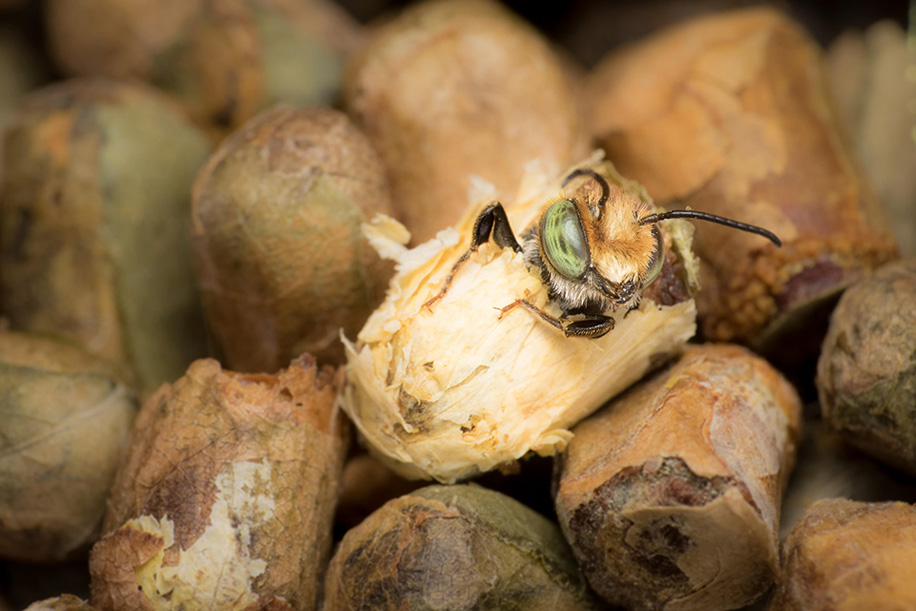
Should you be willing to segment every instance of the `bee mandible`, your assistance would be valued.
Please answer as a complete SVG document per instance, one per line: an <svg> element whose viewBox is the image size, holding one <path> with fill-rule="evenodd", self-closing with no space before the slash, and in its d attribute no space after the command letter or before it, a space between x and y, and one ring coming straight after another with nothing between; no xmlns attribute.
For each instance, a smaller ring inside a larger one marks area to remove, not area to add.
<svg viewBox="0 0 916 611"><path fill-rule="evenodd" d="M562 313L559 319L521 298L502 310L518 306L527 308L569 337L599 338L614 328L614 318L604 312L622 310L626 312L638 307L644 290L658 278L665 260L665 245L658 223L671 219L692 219L708 221L765 237L777 246L781 246L780 238L767 229L709 213L691 210L674 210L657 213L651 212L647 203L634 200L620 189L613 189L602 175L591 169L581 168L571 172L560 184L564 188L579 177L593 180L601 188L598 198L569 196L549 203L540 215L521 235L521 243L517 240L501 202L492 202L478 216L473 227L470 247L456 262L438 294L425 303L427 308L445 295L457 270L479 246L491 239L499 246L522 253L529 268L537 270Z"/></svg>

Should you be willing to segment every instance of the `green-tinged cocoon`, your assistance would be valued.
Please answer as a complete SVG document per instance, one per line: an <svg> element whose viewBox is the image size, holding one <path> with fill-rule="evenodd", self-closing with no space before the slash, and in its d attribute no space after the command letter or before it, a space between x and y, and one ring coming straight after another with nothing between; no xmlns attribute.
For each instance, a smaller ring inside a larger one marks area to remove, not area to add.
<svg viewBox="0 0 916 611"><path fill-rule="evenodd" d="M9 318L12 327L60 334L83 344L87 349L133 372L140 387L152 388L178 377L205 349L199 303L193 276L190 249L190 189L194 176L208 155L209 145L204 135L164 96L146 87L106 81L70 81L36 92L26 101L7 134L0 202L0 312Z"/></svg>
<svg viewBox="0 0 916 611"><path fill-rule="evenodd" d="M519 611L585 609L596 607L558 527L544 517L507 496L475 485L437 486L426 487L386 503L345 536L329 566L325 586L325 611L359 608L429 610L438 609Z"/></svg>

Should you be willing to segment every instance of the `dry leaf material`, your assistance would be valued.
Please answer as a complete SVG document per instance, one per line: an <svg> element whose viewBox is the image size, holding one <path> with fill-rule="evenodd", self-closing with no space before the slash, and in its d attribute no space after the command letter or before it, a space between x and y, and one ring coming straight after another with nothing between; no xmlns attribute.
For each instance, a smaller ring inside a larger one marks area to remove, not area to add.
<svg viewBox="0 0 916 611"><path fill-rule="evenodd" d="M75 76L99 76L145 80L182 98L196 117L220 127L236 128L269 105L278 102L298 105L331 103L338 94L344 58L361 40L358 25L333 2L308 0L52 0L46 8L50 52L63 73Z"/></svg>
<svg viewBox="0 0 916 611"><path fill-rule="evenodd" d="M511 464L531 450L546 456L563 449L572 435L567 429L677 351L694 334L693 260L689 247L689 225L679 220L660 225L667 255L657 280L644 292L638 309L604 312L616 325L601 338L569 337L557 325L562 314L538 270L529 267L522 253L489 240L470 251L475 221L486 205L473 208L456 227L409 251L404 247L408 237L403 227L389 219L370 227L371 240L398 263L385 301L370 317L354 342L347 341L347 382L341 403L371 451L398 473L409 478L432 478L448 483ZM505 207L509 224L520 236L541 218L545 209L563 198L587 198L594 194L594 181L574 181L565 188L560 186L566 171L558 179L538 173L531 174L514 205ZM607 207L637 205L653 210L641 187L620 177L610 164L591 161L575 168L595 171L607 181L612 194Z"/></svg>
<svg viewBox="0 0 916 611"><path fill-rule="evenodd" d="M27 611L94 611L94 608L87 602L73 595L65 594L60 596L39 601L33 603L24 610Z"/></svg>
<svg viewBox="0 0 916 611"><path fill-rule="evenodd" d="M91 549L91 605L100 609L316 609L318 585L329 555L334 507L348 438L346 423L334 406L339 380L332 368L319 369L307 355L276 374L245 375L222 370L216 360L197 360L173 386L165 385L146 401L133 430L130 450L115 479L105 520L104 537Z"/></svg>
<svg viewBox="0 0 916 611"><path fill-rule="evenodd" d="M793 461L802 412L797 393L771 366L745 349L728 345L692 346L676 364L636 386L573 429L574 437L557 464L558 482L556 505L559 523L593 589L610 603L634 610L709 611L740 608L764 595L778 574L777 541L780 500Z"/></svg>
<svg viewBox="0 0 916 611"><path fill-rule="evenodd" d="M68 342L16 332L0 331L0 460L0 558L39 562L60 561L89 544L98 536L108 493L136 411L135 397L114 375L110 366Z"/></svg>
<svg viewBox="0 0 916 611"><path fill-rule="evenodd" d="M871 276L856 283L844 293L832 315L830 325L818 363L817 384L823 416L847 441L870 454L911 472L916 472L916 420L913 415L916 402L916 270L916 259L909 259L885 265Z"/></svg>
<svg viewBox="0 0 916 611"><path fill-rule="evenodd" d="M131 371L141 387L151 389L180 376L192 360L206 353L202 319L192 268L190 236L190 187L209 150L206 138L165 97L143 86L94 81L69 81L34 93L24 104L7 133L0 199L0 308L13 328L58 334L78 342L88 350Z"/></svg>
<svg viewBox="0 0 916 611"><path fill-rule="evenodd" d="M916 507L902 502L863 503L840 499L827 499L813 503L785 541L782 550L783 575L771 606L772 611L803 611L813 609L829 609L833 611L856 611L864 609L879 609L883 611L905 611L916 608L916 582L913 578L913 568L916 564Z"/></svg>
<svg viewBox="0 0 916 611"><path fill-rule="evenodd" d="M437 1L417 3L376 29L367 45L349 63L344 81L344 99L348 112L363 128L386 162L398 215L410 231L415 245L432 238L438 231L456 223L475 200L468 195L474 177L495 184L499 198L513 197L529 163L538 159L547 175L555 174L589 154L589 135L580 115L577 98L566 71L547 43L535 30L497 3L483 0Z"/></svg>
<svg viewBox="0 0 916 611"><path fill-rule="evenodd" d="M687 206L766 227L784 240L780 250L758 238L709 224L697 226L696 251L701 261L701 290L697 295L700 327L710 340L752 342L760 348L780 347L781 338L792 340L803 335L790 333L811 319L817 305L832 297L865 271L896 256L894 241L887 228L882 209L843 135L823 75L820 49L798 25L772 8L752 8L697 18L664 30L643 41L612 53L595 68L586 87L590 124L599 143L624 175L640 182L660 207Z"/></svg>
<svg viewBox="0 0 916 611"><path fill-rule="evenodd" d="M342 363L344 359L339 330L354 334L383 297L392 266L381 259L360 231L362 224L377 213L390 213L390 199L383 167L367 140L341 112L320 108L275 108L260 115L223 143L201 172L194 187L192 232L196 269L206 314L216 350L228 368L243 371L275 371L306 351L323 363Z"/></svg>
<svg viewBox="0 0 916 611"><path fill-rule="evenodd" d="M597 608L556 524L511 498L475 485L429 486L388 502L345 535L330 564L326 578L324 611L359 609L461 610L492 611L580 610Z"/></svg>

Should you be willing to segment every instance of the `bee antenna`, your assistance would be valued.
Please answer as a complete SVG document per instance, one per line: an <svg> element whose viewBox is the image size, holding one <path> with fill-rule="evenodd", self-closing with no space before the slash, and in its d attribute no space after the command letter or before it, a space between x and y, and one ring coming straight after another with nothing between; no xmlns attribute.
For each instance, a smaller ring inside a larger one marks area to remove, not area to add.
<svg viewBox="0 0 916 611"><path fill-rule="evenodd" d="M639 219L639 224L644 225L670 219L694 219L703 220L716 223L736 229L759 235L768 239L777 246L782 246L781 240L772 232L764 228L708 213L690 210L673 210L671 211L648 215Z"/></svg>
<svg viewBox="0 0 916 611"><path fill-rule="evenodd" d="M588 176L597 182L600 186L602 190L602 194L598 202L592 208L593 216L598 219L603 211L605 203L609 200L610 190L607 180L595 171L587 168L580 168L573 171L562 181L561 186L565 188L574 178L581 176Z"/></svg>

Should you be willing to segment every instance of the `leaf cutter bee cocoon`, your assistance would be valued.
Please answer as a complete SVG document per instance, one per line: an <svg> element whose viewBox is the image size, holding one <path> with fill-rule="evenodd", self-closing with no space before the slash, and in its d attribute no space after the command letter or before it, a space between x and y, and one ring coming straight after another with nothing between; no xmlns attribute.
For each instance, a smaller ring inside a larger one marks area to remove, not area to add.
<svg viewBox="0 0 916 611"><path fill-rule="evenodd" d="M597 156L556 177L533 168L512 204L485 203L468 211L458 225L409 250L406 230L393 219L380 218L365 230L376 250L398 263L386 297L352 343L345 339L347 381L340 402L371 452L404 477L454 482L514 462L530 451L549 456L564 448L571 435L568 429L683 347L696 330L695 290L698 264L690 249L692 226L678 219L659 226L655 210L644 190ZM595 226L592 208L605 207ZM516 237L512 226L526 228ZM619 208L629 216L612 215Z"/></svg>
<svg viewBox="0 0 916 611"><path fill-rule="evenodd" d="M568 335L593 338L600 337L614 328L615 320L604 312L622 309L627 312L638 306L645 288L658 278L665 260L665 244L657 223L671 219L693 219L713 222L762 236L781 247L781 242L775 234L763 228L712 214L690 210L678 210L654 213L647 204L611 187L603 176L589 167L573 170L562 182L563 187L580 178L595 181L601 192L594 200L574 196L559 199L546 205L539 219L523 232L521 246L516 239L502 205L497 202L491 204L477 217L469 253L491 238L500 246L523 252L528 265L539 270L543 280L562 312L562 317L552 317L523 299L519 302ZM467 256L458 260L441 293L426 305L431 305L447 291L452 278ZM571 315L583 315L579 320L569 321Z"/></svg>

